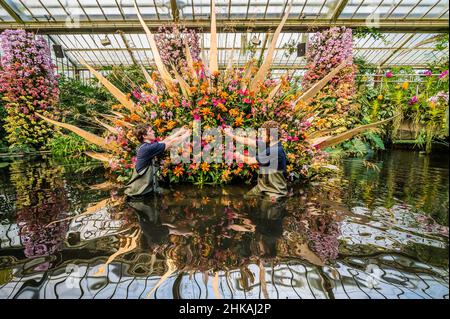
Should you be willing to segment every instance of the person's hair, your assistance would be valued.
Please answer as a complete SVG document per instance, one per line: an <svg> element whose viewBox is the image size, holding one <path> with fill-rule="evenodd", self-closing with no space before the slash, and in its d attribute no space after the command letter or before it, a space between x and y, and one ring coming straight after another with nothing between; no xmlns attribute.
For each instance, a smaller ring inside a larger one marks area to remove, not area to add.
<svg viewBox="0 0 450 319"><path fill-rule="evenodd" d="M140 125L136 125L133 129L133 134L140 143L143 143L144 137L145 136L147 135L148 131L148 125L142 124L138 124Z"/></svg>
<svg viewBox="0 0 450 319"><path fill-rule="evenodd" d="M265 129L266 135L268 140L270 137L270 130L272 129L276 129L279 131L280 128L280 124L277 121L271 120L264 122L261 127L261 128ZM279 133L278 131L278 135Z"/></svg>

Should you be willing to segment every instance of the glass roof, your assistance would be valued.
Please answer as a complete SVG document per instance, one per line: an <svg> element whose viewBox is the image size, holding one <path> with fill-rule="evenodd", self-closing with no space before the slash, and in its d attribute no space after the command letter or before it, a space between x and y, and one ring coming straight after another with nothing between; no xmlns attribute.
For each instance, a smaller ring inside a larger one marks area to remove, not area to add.
<svg viewBox="0 0 450 319"><path fill-rule="evenodd" d="M382 19L449 19L449 9L448 0L295 0L289 18L303 18L307 19L330 18L342 2L347 2L337 18L344 19L364 19L374 13ZM71 18L79 19L83 21L124 20L137 20L132 0L3 0L23 21L64 21ZM288 0L216 0L216 7L218 19L276 19L280 18L288 4ZM170 0L137 0L140 12L145 19L170 20L174 19ZM176 0L180 19L209 19L210 9L210 0ZM13 20L4 9L0 9L0 20L5 21Z"/></svg>
<svg viewBox="0 0 450 319"><path fill-rule="evenodd" d="M52 33L50 41L57 44L61 44L69 61L78 68L82 59L96 67L105 67L110 65L139 63L148 66L152 64L152 55L146 36L141 32L107 33L96 30L95 25L104 22L124 23L137 22L137 17L132 0L0 0L0 29L6 28L13 23L20 23L24 26L28 23L55 23L81 21L92 23L92 33L77 34L76 30L68 27L60 32ZM400 21L437 21L448 23L449 15L449 0L293 0L293 6L289 17L290 21L297 20L325 21L339 25L339 21L349 21L378 19L395 22ZM367 62L386 67L394 65L409 65L422 68L428 62L445 54L434 52L432 44L416 45L436 34L422 30L423 33L383 33L386 40L375 40L369 36L354 40L354 56L364 58ZM179 18L180 21L208 21L210 13L210 0L137 0L140 12L147 21L161 21L161 26ZM290 0L215 0L218 21L232 21L236 19L262 22L280 20ZM232 55L235 63L242 65L248 58L251 53L245 52L243 48L253 37L257 37L261 42L254 52L254 57L259 58L267 52L262 47L268 34L249 30L245 33L219 28L218 41L219 64L225 66ZM291 55L283 45L304 42L312 33L292 32L283 32L278 41L273 66L283 72L287 69L300 69L306 65L303 57L297 57L296 52ZM202 33L201 38L204 60L209 56L210 37L208 33ZM110 45L101 45L106 36L110 40ZM176 7L171 6L175 1Z"/></svg>

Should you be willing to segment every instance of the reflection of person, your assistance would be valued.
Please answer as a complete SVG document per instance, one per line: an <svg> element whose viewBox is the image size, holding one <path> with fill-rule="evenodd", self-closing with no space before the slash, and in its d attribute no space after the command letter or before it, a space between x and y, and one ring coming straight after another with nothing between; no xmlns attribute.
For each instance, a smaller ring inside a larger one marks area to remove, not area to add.
<svg viewBox="0 0 450 319"><path fill-rule="evenodd" d="M158 191L157 178L157 168L155 164L155 157L161 154L189 136L190 134L190 129L183 128L173 133L160 142L156 142L154 132L147 125L140 125L133 129L134 135L141 144L137 150L137 159L134 171L130 181L127 183L126 187L125 194L132 198L135 197Z"/></svg>
<svg viewBox="0 0 450 319"><path fill-rule="evenodd" d="M151 248L162 244L167 241L169 233L169 227L162 225L160 221L160 211L156 206L156 202L135 201L131 201L127 204L133 208L137 215L143 236L144 242L142 242L143 248Z"/></svg>
<svg viewBox="0 0 450 319"><path fill-rule="evenodd" d="M257 185L247 195L266 195L276 198L286 196L288 192L285 175L286 167L286 154L276 134L270 134L279 131L279 124L275 121L266 121L261 127L265 130L262 130L261 143L258 143L258 156L252 156L241 154L236 154L236 160L250 164L254 164L258 163L260 167L260 173L258 177ZM255 139L242 137L234 135L230 130L225 130L225 134L233 138L240 143L252 147L256 147L257 143ZM263 151L260 150L262 145Z"/></svg>
<svg viewBox="0 0 450 319"><path fill-rule="evenodd" d="M285 204L283 201L274 203L271 201L263 198L259 203L259 210L257 210L257 215L253 215L251 218L256 227L255 237L257 245L256 248L259 256L264 257L275 257L277 254L277 242L283 233L283 219L286 213Z"/></svg>

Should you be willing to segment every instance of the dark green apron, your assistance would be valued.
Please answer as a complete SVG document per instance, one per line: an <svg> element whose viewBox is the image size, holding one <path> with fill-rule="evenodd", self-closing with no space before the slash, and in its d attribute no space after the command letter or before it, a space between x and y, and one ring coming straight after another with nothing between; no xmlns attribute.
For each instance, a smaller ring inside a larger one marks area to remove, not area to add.
<svg viewBox="0 0 450 319"><path fill-rule="evenodd" d="M287 196L288 193L287 184L283 171L273 171L266 174L259 174L256 186L250 190L247 194L249 196L268 196L277 198Z"/></svg>
<svg viewBox="0 0 450 319"><path fill-rule="evenodd" d="M149 193L158 189L157 172L158 169L155 165L155 159L152 159L151 164L139 173L138 173L135 168L130 181L126 185L124 193L129 196L141 196Z"/></svg>

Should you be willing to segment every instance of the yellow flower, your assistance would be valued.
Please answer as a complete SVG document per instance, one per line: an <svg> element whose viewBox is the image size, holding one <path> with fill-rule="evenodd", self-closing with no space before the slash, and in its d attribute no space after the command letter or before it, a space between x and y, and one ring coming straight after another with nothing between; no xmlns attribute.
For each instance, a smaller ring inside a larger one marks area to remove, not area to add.
<svg viewBox="0 0 450 319"><path fill-rule="evenodd" d="M235 120L235 126L241 126L243 123L243 118L241 117L237 117Z"/></svg>
<svg viewBox="0 0 450 319"><path fill-rule="evenodd" d="M378 97L378 100L382 100L383 99L383 95L379 94L381 95L378 95L377 99Z"/></svg>
<svg viewBox="0 0 450 319"><path fill-rule="evenodd" d="M405 90L407 90L409 87L409 82L405 82L402 84L402 88Z"/></svg>

